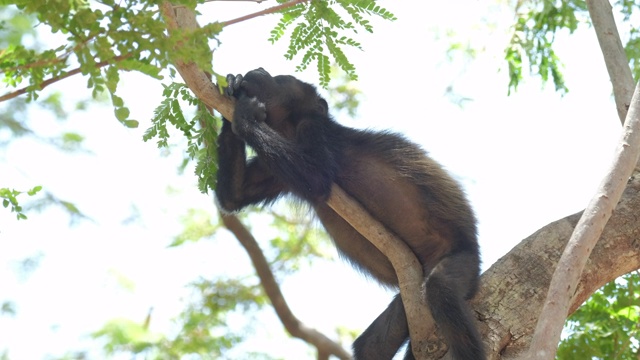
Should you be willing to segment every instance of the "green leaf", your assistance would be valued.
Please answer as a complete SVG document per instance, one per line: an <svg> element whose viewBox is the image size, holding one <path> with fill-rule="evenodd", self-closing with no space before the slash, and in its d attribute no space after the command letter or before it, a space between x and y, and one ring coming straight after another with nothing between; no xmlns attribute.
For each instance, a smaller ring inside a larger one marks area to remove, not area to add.
<svg viewBox="0 0 640 360"><path fill-rule="evenodd" d="M16 307L15 303L8 301L4 301L0 307L0 314L7 315L12 315L10 316L16 315Z"/></svg>
<svg viewBox="0 0 640 360"><path fill-rule="evenodd" d="M116 117L119 121L124 122L128 117L130 113L129 109L125 107L119 107L114 110L114 112Z"/></svg>
<svg viewBox="0 0 640 360"><path fill-rule="evenodd" d="M127 120L123 121L124 125L129 128L137 128L139 126L139 122L136 120Z"/></svg>
<svg viewBox="0 0 640 360"><path fill-rule="evenodd" d="M119 107L123 107L124 103L123 99L118 96L117 96L114 94L113 93L111 97L112 99L112 103L116 108Z"/></svg>
<svg viewBox="0 0 640 360"><path fill-rule="evenodd" d="M36 194L38 192L42 190L42 186L35 186L35 187L28 191L28 195L32 196Z"/></svg>
<svg viewBox="0 0 640 360"><path fill-rule="evenodd" d="M360 43L354 40L350 36L344 35L345 32L356 33L359 26L369 32L373 32L373 28L366 17L377 16L389 21L395 21L395 17L391 12L379 6L372 0L337 0L329 2L317 1L299 4L281 11L281 17L277 25L271 30L269 40L273 43L284 37L286 31L296 24L291 32L290 41L285 58L291 61L301 53L303 54L300 62L295 70L300 71L305 69L314 61L318 61L317 68L321 86L328 87L330 75L329 71L330 67L327 55L331 55L341 69L347 72L351 79L356 79L355 67L348 60L342 49L339 45L352 47L362 50ZM345 21L341 13L333 8L341 8L350 16L353 21Z"/></svg>
<svg viewBox="0 0 640 360"><path fill-rule="evenodd" d="M109 66L106 70L106 81L107 89L108 89L110 93L114 94L116 92L117 86L119 82L119 72L117 67L113 66ZM118 106L122 106L120 105L115 105Z"/></svg>

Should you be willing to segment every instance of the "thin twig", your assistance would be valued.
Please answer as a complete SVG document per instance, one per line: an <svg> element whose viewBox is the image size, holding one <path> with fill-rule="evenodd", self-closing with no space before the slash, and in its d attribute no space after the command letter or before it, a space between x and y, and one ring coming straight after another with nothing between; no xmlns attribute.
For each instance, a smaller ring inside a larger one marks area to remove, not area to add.
<svg viewBox="0 0 640 360"><path fill-rule="evenodd" d="M297 5L297 4L309 1L310 0L293 0L286 3L279 5L260 11L250 14L234 19L226 21L221 23L223 26L227 26L231 25L247 20L264 15L273 13L283 9Z"/></svg>
<svg viewBox="0 0 640 360"><path fill-rule="evenodd" d="M77 74L82 71L79 67L63 74L46 80L39 84L38 85L37 89L41 90L50 85L56 82L60 81L69 77ZM131 57L133 54L122 55L116 56L112 59L99 62L95 64L95 67L99 69L105 66L113 64ZM7 93L4 95L0 96L0 102L8 100L24 94L28 92L31 86L28 86L12 92Z"/></svg>
<svg viewBox="0 0 640 360"><path fill-rule="evenodd" d="M223 223L227 229L231 231L245 249L250 258L258 276L261 284L272 304L280 320L290 334L295 337L299 338L315 346L318 350L318 354L331 354L341 359L347 360L352 358L349 352L320 332L303 324L292 312L286 301L263 253L256 240L235 215L226 214L222 216Z"/></svg>
<svg viewBox="0 0 640 360"><path fill-rule="evenodd" d="M56 64L65 60L72 54L88 44L91 40L102 33L104 31L99 31L94 34L89 35L87 38L78 43L74 46L68 49L63 53L55 58L51 59L42 59L42 60L23 65L6 68L0 70L0 73L4 73L11 72L18 70L18 69L23 70L39 67L47 66L51 65ZM0 52L0 56L1 56L3 52Z"/></svg>

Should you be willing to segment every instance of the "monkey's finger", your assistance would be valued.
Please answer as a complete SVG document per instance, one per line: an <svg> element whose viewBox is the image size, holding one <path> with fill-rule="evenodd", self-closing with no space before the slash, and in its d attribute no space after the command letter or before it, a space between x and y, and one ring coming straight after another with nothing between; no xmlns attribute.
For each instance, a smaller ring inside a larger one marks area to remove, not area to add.
<svg viewBox="0 0 640 360"><path fill-rule="evenodd" d="M241 85L243 81L243 77L241 74L237 74L239 75L236 75L235 81L233 85L234 87L234 91L235 91L239 90Z"/></svg>
<svg viewBox="0 0 640 360"><path fill-rule="evenodd" d="M233 96L233 85L235 81L235 79L234 75L230 74L229 73L226 77L227 85L225 89L225 94L228 96Z"/></svg>

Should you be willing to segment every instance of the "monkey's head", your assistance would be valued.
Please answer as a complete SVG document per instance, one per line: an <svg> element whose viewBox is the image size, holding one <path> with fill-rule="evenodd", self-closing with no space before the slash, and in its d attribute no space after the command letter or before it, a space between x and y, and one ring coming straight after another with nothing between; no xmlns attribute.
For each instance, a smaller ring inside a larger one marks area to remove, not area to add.
<svg viewBox="0 0 640 360"><path fill-rule="evenodd" d="M267 71L262 68L258 68L247 73L244 77L240 86L241 91L247 96L256 98L261 102L265 104L267 115L266 123L277 130L282 130L282 126L295 126L299 116L320 115L323 117L328 117L328 107L327 103L323 98L319 96L314 86L301 81L292 76L287 75L271 76ZM286 122L289 124L282 124Z"/></svg>

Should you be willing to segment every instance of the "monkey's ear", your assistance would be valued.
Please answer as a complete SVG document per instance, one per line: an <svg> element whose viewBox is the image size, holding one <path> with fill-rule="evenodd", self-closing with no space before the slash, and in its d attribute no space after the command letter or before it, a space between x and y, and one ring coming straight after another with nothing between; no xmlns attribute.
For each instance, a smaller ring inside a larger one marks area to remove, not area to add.
<svg viewBox="0 0 640 360"><path fill-rule="evenodd" d="M318 106L324 115L328 115L328 104L324 98L318 97Z"/></svg>

